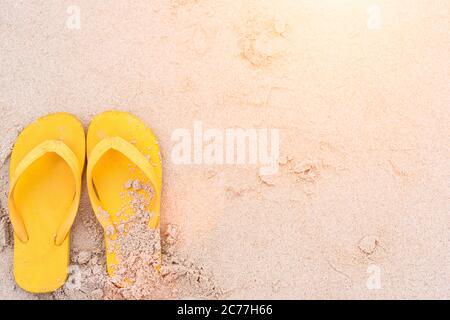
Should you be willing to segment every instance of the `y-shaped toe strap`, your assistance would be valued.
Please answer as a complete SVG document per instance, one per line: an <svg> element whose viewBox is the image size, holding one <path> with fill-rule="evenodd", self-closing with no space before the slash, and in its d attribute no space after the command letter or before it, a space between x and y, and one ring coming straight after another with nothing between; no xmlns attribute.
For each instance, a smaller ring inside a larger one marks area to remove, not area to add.
<svg viewBox="0 0 450 320"><path fill-rule="evenodd" d="M121 137L109 137L102 140L94 147L89 156L87 170L87 183L89 196L95 213L104 230L113 225L109 215L105 213L102 207L101 202L96 191L93 181L92 173L96 165L103 156L110 150L114 150L123 154L139 168L149 180L152 186L154 192L154 196L152 200L153 209L159 213L160 205L160 189L157 182L158 181L153 168L148 159L133 145ZM151 220L149 226L156 229L159 220Z"/></svg>
<svg viewBox="0 0 450 320"><path fill-rule="evenodd" d="M61 245L67 236L74 221L78 208L80 198L81 182L81 173L77 157L73 152L64 142L57 140L46 140L34 148L20 161L10 179L10 189L8 202L9 206L10 219L15 233L20 241L24 243L28 242L29 238L26 228L21 215L18 211L14 202L14 191L16 186L22 175L30 165L43 156L49 153L55 153L63 159L68 165L73 175L75 184L75 193L67 214L57 230L55 241L55 245Z"/></svg>

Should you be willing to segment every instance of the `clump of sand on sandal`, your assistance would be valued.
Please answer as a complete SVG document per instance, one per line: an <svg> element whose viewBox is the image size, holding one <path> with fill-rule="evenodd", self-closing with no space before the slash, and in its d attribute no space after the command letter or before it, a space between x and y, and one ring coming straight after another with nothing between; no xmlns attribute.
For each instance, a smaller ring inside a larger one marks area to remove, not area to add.
<svg viewBox="0 0 450 320"><path fill-rule="evenodd" d="M200 268L195 268L193 264L185 265L172 256L171 246L176 243L176 227L169 228L167 242L169 249L166 255L169 264L160 266L161 252L161 238L159 228L153 229L148 226L153 213L147 210L154 195L151 185L138 180L129 180L124 185L124 192L121 199L128 199L128 204L120 210L131 209L133 215L124 222L115 226L115 232L107 232L106 236L111 238L109 244L116 253L118 263L115 267L114 275L106 281L104 290L106 299L158 299L184 297L195 297L216 298L220 297L220 292L209 278L204 276ZM101 211L102 214L115 214Z"/></svg>

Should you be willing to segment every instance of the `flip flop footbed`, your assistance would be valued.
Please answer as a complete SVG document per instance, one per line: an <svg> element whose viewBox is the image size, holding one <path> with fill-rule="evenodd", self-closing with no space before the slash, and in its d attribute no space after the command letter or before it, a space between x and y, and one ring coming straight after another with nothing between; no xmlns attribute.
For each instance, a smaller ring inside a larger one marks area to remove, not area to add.
<svg viewBox="0 0 450 320"><path fill-rule="evenodd" d="M136 268L135 259L142 260L144 255L148 261L155 269L159 268L161 260L159 228L160 210L160 196L162 184L162 170L160 152L157 140L152 131L138 118L128 113L115 111L109 111L96 116L92 121L89 128L87 139L88 168L87 179L92 179L92 187L88 187L92 205L100 222L105 230L107 268L110 276L120 276L123 280L131 276L123 274ZM100 154L103 144L105 148Z"/></svg>
<svg viewBox="0 0 450 320"><path fill-rule="evenodd" d="M10 167L10 182L17 181L14 188L10 194L10 213L14 211L23 226L27 238L26 242L19 238L20 232L15 229L14 240L14 276L19 286L30 292L51 292L63 285L67 277L69 258L69 247L70 237L68 232L60 244L55 244L56 236L61 229L62 224L66 223L69 229L72 221L68 215L68 211L76 211L78 204L74 203L78 188L73 170L75 167L80 180L85 158L85 137L82 125L74 116L62 113L45 116L37 120L24 129L17 139L12 152ZM34 161L30 161L18 178L17 175L30 155L35 153L38 146L50 152L42 151ZM54 147L56 151L62 148L72 162L70 164L56 152L52 152ZM46 145L47 140L50 144Z"/></svg>

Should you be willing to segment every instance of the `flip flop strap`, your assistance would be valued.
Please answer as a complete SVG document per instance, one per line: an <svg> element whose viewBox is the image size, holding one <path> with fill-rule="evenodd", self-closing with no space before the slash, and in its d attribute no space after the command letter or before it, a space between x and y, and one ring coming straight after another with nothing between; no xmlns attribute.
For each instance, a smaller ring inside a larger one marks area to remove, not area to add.
<svg viewBox="0 0 450 320"><path fill-rule="evenodd" d="M14 203L14 191L21 176L31 164L48 153L55 153L63 159L67 163L73 174L75 185L75 192L73 200L69 208L68 213L57 230L55 237L55 244L60 245L63 243L68 234L76 216L80 199L81 181L81 174L78 159L71 149L63 142L58 140L46 140L35 147L20 161L10 179L10 189L8 202L9 206L10 218L15 233L20 241L24 243L28 242L29 238L24 222Z"/></svg>
<svg viewBox="0 0 450 320"><path fill-rule="evenodd" d="M110 150L114 150L119 152L125 156L139 168L149 180L152 186L154 192L154 196L152 202L155 211L159 213L160 199L160 189L158 186L157 179L153 167L147 158L133 145L121 137L109 137L101 140L92 150L89 156L87 168L87 184L89 196L96 216L103 228L114 227L110 216L104 212L99 212L103 209L93 182L92 173L95 166L105 153ZM154 221L150 220L149 226L155 228L160 220Z"/></svg>

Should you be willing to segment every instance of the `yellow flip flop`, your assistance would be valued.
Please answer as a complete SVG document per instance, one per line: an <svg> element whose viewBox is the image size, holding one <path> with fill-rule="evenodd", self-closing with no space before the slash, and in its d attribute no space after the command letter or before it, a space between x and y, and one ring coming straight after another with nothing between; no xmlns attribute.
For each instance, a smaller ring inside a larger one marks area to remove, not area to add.
<svg viewBox="0 0 450 320"><path fill-rule="evenodd" d="M14 274L17 284L26 291L37 293L52 292L62 286L67 278L69 258L70 230L78 209L81 187L81 179L85 158L85 135L82 125L74 116L64 113L57 113L40 118L25 128L18 137L12 151L10 165L9 215L14 231Z"/></svg>
<svg viewBox="0 0 450 320"><path fill-rule="evenodd" d="M157 139L151 129L146 126L140 119L126 112L108 111L96 116L90 124L87 136L87 154L88 158L87 173L87 183L90 200L97 218L105 231L105 236L107 267L108 274L113 277L121 261L119 238L125 236L125 232L119 228L124 225L128 227L133 224L136 211L130 205L129 191L132 183L136 181L143 186L151 186L152 194L150 198L143 188L136 192L142 197L146 197L148 201L142 209L150 213L148 220L148 229L159 232L160 222L160 201L162 185L162 170L161 159ZM158 271L161 263L160 245L157 254L158 258L154 266Z"/></svg>

